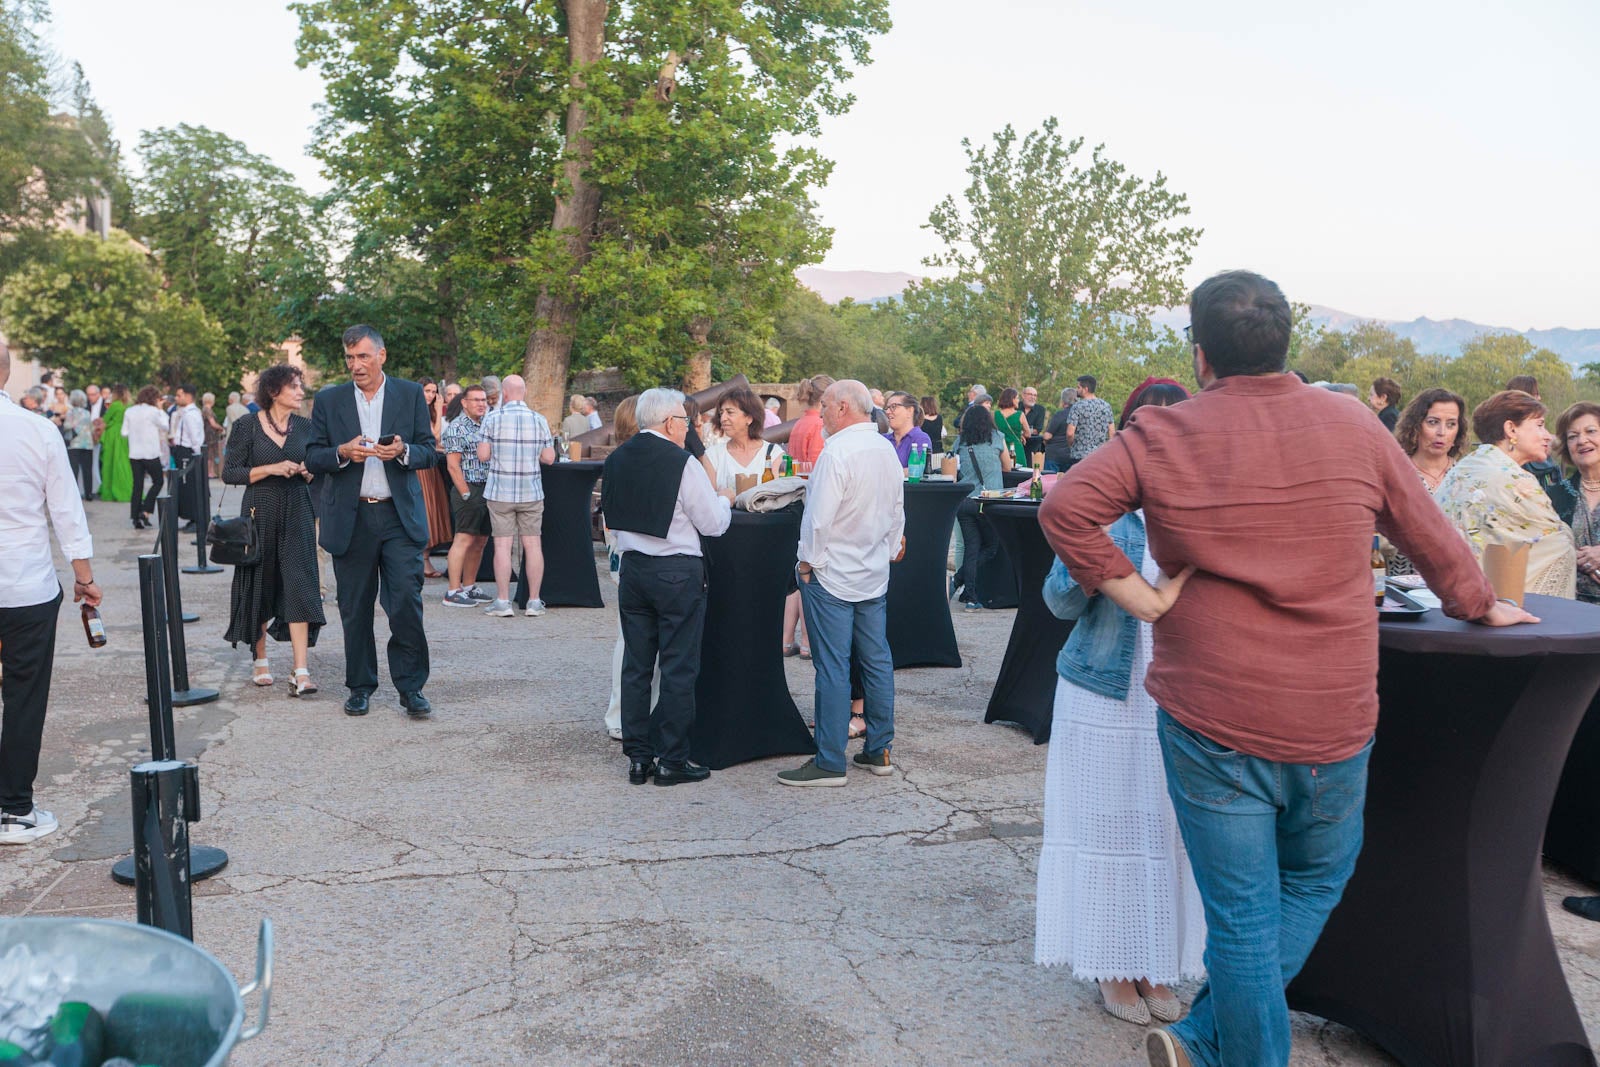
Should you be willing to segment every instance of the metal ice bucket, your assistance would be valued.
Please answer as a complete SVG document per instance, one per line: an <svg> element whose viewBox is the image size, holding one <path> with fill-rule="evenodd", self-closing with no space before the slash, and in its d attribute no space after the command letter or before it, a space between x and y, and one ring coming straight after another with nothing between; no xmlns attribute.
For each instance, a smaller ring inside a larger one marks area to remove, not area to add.
<svg viewBox="0 0 1600 1067"><path fill-rule="evenodd" d="M20 943L36 956L75 960L78 977L65 999L87 1002L103 1014L124 994L155 994L186 999L203 1006L207 1050L197 1051L185 1062L160 1061L163 1067L223 1067L236 1043L256 1037L267 1024L272 972L272 931L269 919L260 924L255 980L240 990L230 973L208 952L187 940L153 927L111 920L51 918L0 919L0 956ZM256 1025L244 1031L244 996L260 990L259 1018ZM135 1058L147 1063L140 1049L134 1048Z"/></svg>

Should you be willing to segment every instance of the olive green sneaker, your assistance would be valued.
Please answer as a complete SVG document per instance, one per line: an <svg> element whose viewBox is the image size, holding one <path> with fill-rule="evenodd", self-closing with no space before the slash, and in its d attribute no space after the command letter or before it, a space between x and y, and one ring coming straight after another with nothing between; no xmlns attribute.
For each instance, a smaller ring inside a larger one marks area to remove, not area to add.
<svg viewBox="0 0 1600 1067"><path fill-rule="evenodd" d="M877 754L870 754L864 750L855 754L853 760L854 764L867 768L873 775L884 776L891 774L893 769L890 754L890 748L887 747Z"/></svg>
<svg viewBox="0 0 1600 1067"><path fill-rule="evenodd" d="M842 787L846 785L846 772L842 771L835 772L819 768L813 759L795 769L778 773L777 777L782 785L801 787Z"/></svg>

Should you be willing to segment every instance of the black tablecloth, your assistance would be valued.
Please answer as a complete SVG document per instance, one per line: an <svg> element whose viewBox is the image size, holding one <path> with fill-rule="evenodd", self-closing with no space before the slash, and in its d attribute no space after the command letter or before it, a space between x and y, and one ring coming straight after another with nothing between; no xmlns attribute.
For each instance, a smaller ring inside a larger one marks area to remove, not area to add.
<svg viewBox="0 0 1600 1067"><path fill-rule="evenodd" d="M1496 630L1453 621L1436 611L1415 622L1383 623L1380 628L1380 719L1369 770L1364 847L1352 878L1306 966L1288 990L1291 1006L1353 1026L1408 1064L1595 1064L1555 950L1542 896L1539 845L1561 766L1576 728L1600 682L1600 607L1530 595L1527 608L1545 621L1538 625Z"/></svg>
<svg viewBox="0 0 1600 1067"><path fill-rule="evenodd" d="M907 482L904 489L906 551L904 559L891 566L886 608L888 636L895 668L922 666L960 667L962 663L951 620L948 587L948 558L956 510L972 487L950 481Z"/></svg>
<svg viewBox="0 0 1600 1067"><path fill-rule="evenodd" d="M695 761L716 770L754 759L785 754L815 754L815 742L788 690L781 647L785 599L792 586L802 511L796 509L758 515L735 510L729 530L719 538L701 538L708 569L708 598L696 695L696 720L690 736L691 756Z"/></svg>
<svg viewBox="0 0 1600 1067"><path fill-rule="evenodd" d="M985 722L1010 722L1020 724L1032 734L1036 744L1046 743L1050 738L1057 675L1055 668L1056 657L1074 624L1054 617L1042 599L1042 586L1055 558L1038 523L1038 503L1025 501L985 502L984 511L992 523L1014 575L1012 583L1017 590L1017 610L1006 652L987 708Z"/></svg>
<svg viewBox="0 0 1600 1067"><path fill-rule="evenodd" d="M542 466L542 484L545 496L541 542L545 567L539 595L549 607L604 607L597 574L592 526L592 493L603 467L601 461L578 461ZM518 580L514 599L519 608L524 606L529 596L525 572Z"/></svg>
<svg viewBox="0 0 1600 1067"><path fill-rule="evenodd" d="M1590 882L1600 885L1600 696L1590 704L1570 747L1545 832L1544 854Z"/></svg>

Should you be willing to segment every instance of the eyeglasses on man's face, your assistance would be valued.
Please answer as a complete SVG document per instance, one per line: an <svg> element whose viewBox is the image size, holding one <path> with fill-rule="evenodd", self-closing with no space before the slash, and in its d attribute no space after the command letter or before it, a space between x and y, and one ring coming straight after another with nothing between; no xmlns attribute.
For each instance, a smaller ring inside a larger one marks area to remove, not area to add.
<svg viewBox="0 0 1600 1067"><path fill-rule="evenodd" d="M674 414L667 416L664 422L669 425L675 418L683 421L687 424L689 420L687 414Z"/></svg>

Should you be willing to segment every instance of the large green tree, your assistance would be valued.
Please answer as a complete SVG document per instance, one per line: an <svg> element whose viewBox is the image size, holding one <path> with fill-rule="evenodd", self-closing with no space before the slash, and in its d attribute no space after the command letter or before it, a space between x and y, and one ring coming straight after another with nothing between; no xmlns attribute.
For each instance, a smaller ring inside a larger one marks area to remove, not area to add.
<svg viewBox="0 0 1600 1067"><path fill-rule="evenodd" d="M1097 147L1084 156L1082 139L1063 140L1056 118L1022 137L1008 125L986 146L964 140L970 181L959 198L950 195L932 211L927 225L945 246L924 264L953 272L949 278L917 286L906 297L918 329L937 341L945 374L1007 384L1040 383L1084 365L1143 364L1149 352L1162 350L1163 338L1149 321L1154 311L1183 301L1183 276L1201 232L1181 222L1190 213L1185 195L1170 190L1163 175L1141 180Z"/></svg>
<svg viewBox="0 0 1600 1067"><path fill-rule="evenodd" d="M569 368L576 365L619 364L637 385L706 377L712 368L770 374L781 361L771 342L772 318L790 288L792 268L820 257L827 235L810 216L806 190L825 179L829 165L800 139L816 134L821 115L842 112L852 101L840 88L852 64L866 61L868 37L888 27L885 0L792 0L783 4L706 0L688 11L676 0L494 0L469 6L454 0L399 0L376 6L353 0L310 0L294 5L301 18L300 60L323 70L328 94L317 151L350 200L357 226L395 237L426 267L459 344L504 341L483 331L520 321L519 354L539 408L558 411Z"/></svg>
<svg viewBox="0 0 1600 1067"><path fill-rule="evenodd" d="M139 208L133 233L152 249L166 275L172 292L202 309L200 316L220 323L233 366L215 368L224 380L268 357L286 337L289 325L281 313L281 278L321 240L312 224L310 201L288 173L234 139L206 127L183 125L143 133L138 148L144 170L135 187ZM212 360L214 356L196 351L190 358Z"/></svg>

